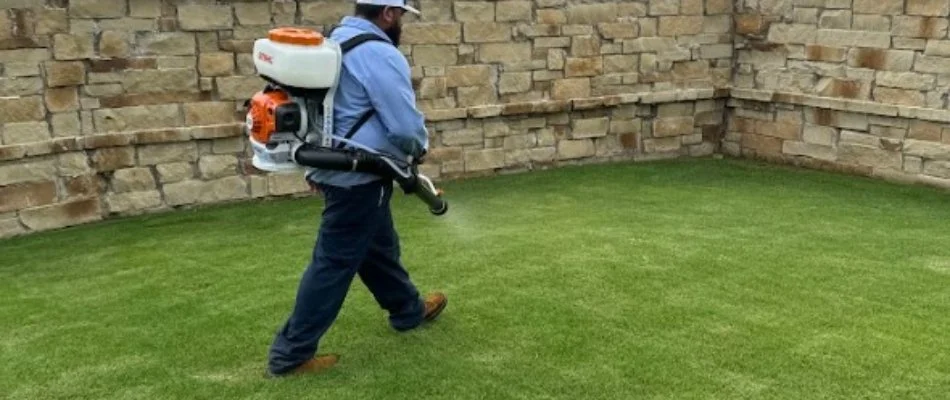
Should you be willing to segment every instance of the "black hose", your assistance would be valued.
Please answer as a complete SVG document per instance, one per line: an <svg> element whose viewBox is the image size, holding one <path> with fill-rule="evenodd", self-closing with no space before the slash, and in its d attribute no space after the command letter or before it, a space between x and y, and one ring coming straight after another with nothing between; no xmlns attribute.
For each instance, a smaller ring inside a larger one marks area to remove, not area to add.
<svg viewBox="0 0 950 400"><path fill-rule="evenodd" d="M376 155L364 151L352 150L340 150L321 147L310 144L304 144L297 149L292 157L297 164L314 168L340 171L363 172L395 179L398 175L393 168ZM408 167L404 162L401 167Z"/></svg>
<svg viewBox="0 0 950 400"><path fill-rule="evenodd" d="M430 212L435 215L444 215L448 209L448 203L437 193L433 192L429 186L423 183L419 176L417 166L402 162L392 160L408 177L401 174L391 165L383 160L382 156L359 150L332 149L309 144L304 144L297 148L292 157L297 164L318 169L368 173L395 180L401 187L406 194L414 194L429 206Z"/></svg>

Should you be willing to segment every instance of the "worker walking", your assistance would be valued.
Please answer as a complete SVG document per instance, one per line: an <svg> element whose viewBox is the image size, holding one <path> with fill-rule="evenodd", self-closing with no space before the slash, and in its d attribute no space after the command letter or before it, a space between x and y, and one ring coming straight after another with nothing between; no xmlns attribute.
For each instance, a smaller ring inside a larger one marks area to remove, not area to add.
<svg viewBox="0 0 950 400"><path fill-rule="evenodd" d="M325 205L311 261L300 281L292 313L275 337L269 352L268 370L275 376L323 371L337 363L340 357L335 354L316 354L320 341L337 317L354 277L358 275L382 308L388 312L390 325L397 331L408 331L436 318L446 306L447 298L442 293L433 293L423 299L400 261L400 242L393 222L390 205L394 187L392 180L364 173L320 170L311 170L306 174L309 185L323 194ZM355 16L345 16L329 36L345 50L334 108L335 135L342 136L379 151L401 156L424 157L428 149L428 135L423 114L417 109L408 62L398 48L401 31L401 18L407 12L418 14L418 10L405 4L405 0L356 0ZM335 146L346 147L346 142L337 140Z"/></svg>

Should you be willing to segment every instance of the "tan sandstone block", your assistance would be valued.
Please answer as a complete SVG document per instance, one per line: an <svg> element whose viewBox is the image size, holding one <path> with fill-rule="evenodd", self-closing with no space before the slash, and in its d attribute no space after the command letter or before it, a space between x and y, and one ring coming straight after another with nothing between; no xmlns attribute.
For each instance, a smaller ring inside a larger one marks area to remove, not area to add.
<svg viewBox="0 0 950 400"><path fill-rule="evenodd" d="M837 62L845 61L848 52L846 48L815 45L805 45L805 58L810 61Z"/></svg>
<svg viewBox="0 0 950 400"><path fill-rule="evenodd" d="M462 34L461 29L462 25L458 23L450 23L434 22L428 23L417 23L404 25L402 37L405 44L456 44L460 43Z"/></svg>
<svg viewBox="0 0 950 400"><path fill-rule="evenodd" d="M45 97L45 102L48 110L53 113L60 112L77 111L79 108L79 102L78 91L76 87L62 87L60 88L51 88L47 89Z"/></svg>
<svg viewBox="0 0 950 400"><path fill-rule="evenodd" d="M829 29L851 29L852 21L852 14L850 10L827 10L822 12L819 18L819 27Z"/></svg>
<svg viewBox="0 0 950 400"><path fill-rule="evenodd" d="M831 127L807 124L804 128L802 138L804 142L824 146L833 146L837 141L838 131Z"/></svg>
<svg viewBox="0 0 950 400"><path fill-rule="evenodd" d="M464 165L465 171L480 171L505 167L505 150L502 148L495 148L493 149L470 150L464 152Z"/></svg>
<svg viewBox="0 0 950 400"><path fill-rule="evenodd" d="M538 9L537 12L537 23L545 25L552 25L567 24L567 18L566 14L563 10L559 9Z"/></svg>
<svg viewBox="0 0 950 400"><path fill-rule="evenodd" d="M449 130L442 132L441 139L442 144L449 147L473 145L479 145L483 143L484 139L484 132L480 129L473 128L471 129L461 129Z"/></svg>
<svg viewBox="0 0 950 400"><path fill-rule="evenodd" d="M950 144L943 144L936 142L909 139L905 141L903 149L905 154L920 157L926 159L950 161Z"/></svg>
<svg viewBox="0 0 950 400"><path fill-rule="evenodd" d="M457 99L459 107L468 107L487 104L491 104L498 100L496 91L493 87L485 85L480 85L473 87L461 87L457 88Z"/></svg>
<svg viewBox="0 0 950 400"><path fill-rule="evenodd" d="M743 149L748 149L763 154L780 154L782 151L783 142L782 138L753 134L746 133L741 136L740 144Z"/></svg>
<svg viewBox="0 0 950 400"><path fill-rule="evenodd" d="M596 56L601 54L601 45L599 37L591 36L576 36L571 39L571 47L570 54L574 57L589 57Z"/></svg>
<svg viewBox="0 0 950 400"><path fill-rule="evenodd" d="M657 118L653 124L653 137L665 137L687 135L693 133L694 129L695 121L693 116L681 116L677 117L665 117Z"/></svg>
<svg viewBox="0 0 950 400"><path fill-rule="evenodd" d="M563 139L557 143L557 158L563 160L576 159L594 156L596 153L596 149L592 139L577 139L573 140Z"/></svg>
<svg viewBox="0 0 950 400"><path fill-rule="evenodd" d="M950 40L928 40L925 45L924 54L930 56L940 56L945 57L950 56Z"/></svg>
<svg viewBox="0 0 950 400"><path fill-rule="evenodd" d="M879 71L876 75L876 85L881 86L906 89L927 90L934 87L936 79L933 75L923 74L912 72L899 72Z"/></svg>
<svg viewBox="0 0 950 400"><path fill-rule="evenodd" d="M532 13L532 3L529 1L506 1L496 3L496 20L508 22L521 21L527 22L531 21Z"/></svg>
<svg viewBox="0 0 950 400"><path fill-rule="evenodd" d="M92 34L69 34L61 33L53 36L53 53L56 60L72 60L92 58L95 56L95 52L93 38Z"/></svg>
<svg viewBox="0 0 950 400"><path fill-rule="evenodd" d="M248 184L242 177L231 176L210 181L204 181L190 180L168 184L163 187L167 204L171 206L190 204L206 204L241 199L248 197ZM294 177L302 183L303 179L295 175L288 175Z"/></svg>
<svg viewBox="0 0 950 400"><path fill-rule="evenodd" d="M950 0L907 0L906 7L906 14L909 15L929 16L938 17L947 17L950 12Z"/></svg>
<svg viewBox="0 0 950 400"><path fill-rule="evenodd" d="M619 11L618 4L612 3L592 4L568 4L565 9L567 16L567 22L570 24L595 24L601 22L612 22L616 20Z"/></svg>
<svg viewBox="0 0 950 400"><path fill-rule="evenodd" d="M436 99L448 96L448 92L447 81L445 77L429 77L427 78L422 78L419 82L417 90L419 100L420 99Z"/></svg>
<svg viewBox="0 0 950 400"><path fill-rule="evenodd" d="M895 15L903 14L904 0L854 0L853 5L853 9L855 13L864 14ZM918 0L909 0L913 2Z"/></svg>
<svg viewBox="0 0 950 400"><path fill-rule="evenodd" d="M498 89L500 94L522 93L531 90L533 82L531 72L514 72L512 73L502 73L499 79Z"/></svg>
<svg viewBox="0 0 950 400"><path fill-rule="evenodd" d="M51 138L50 128L47 122L43 121L30 121L28 122L16 122L3 125L2 134L2 142L7 145L41 142Z"/></svg>
<svg viewBox="0 0 950 400"><path fill-rule="evenodd" d="M51 114L50 121L53 135L57 137L80 136L82 131L78 113L74 112L67 112L65 113Z"/></svg>
<svg viewBox="0 0 950 400"><path fill-rule="evenodd" d="M598 30L601 36L602 36L606 39L624 39L637 37L639 30L639 25L632 22L613 22L609 23L601 23L597 25Z"/></svg>
<svg viewBox="0 0 950 400"><path fill-rule="evenodd" d="M848 47L860 47L885 49L890 48L891 42L891 37L889 32L874 32L856 31L840 29L819 29L814 43L827 46Z"/></svg>
<svg viewBox="0 0 950 400"><path fill-rule="evenodd" d="M49 87L72 86L83 84L85 83L85 67L83 62L79 61L67 61L63 62L57 61L48 61L43 63L46 74L46 82Z"/></svg>
<svg viewBox="0 0 950 400"><path fill-rule="evenodd" d="M99 37L99 54L104 57L111 58L121 58L128 57L131 53L129 37L124 33L113 31L103 31Z"/></svg>
<svg viewBox="0 0 950 400"><path fill-rule="evenodd" d="M495 3L486 1L456 1L453 3L455 19L460 22L490 22L495 21Z"/></svg>
<svg viewBox="0 0 950 400"><path fill-rule="evenodd" d="M520 42L511 42L509 43L486 43L479 46L479 62L486 63L501 63L507 65L532 61L532 47L530 43Z"/></svg>
<svg viewBox="0 0 950 400"><path fill-rule="evenodd" d="M198 69L201 76L225 76L233 74L235 69L234 55L232 53L218 52L213 53L203 53L199 56L198 63Z"/></svg>
<svg viewBox="0 0 950 400"><path fill-rule="evenodd" d="M194 33L176 32L151 32L142 34L138 39L138 43L137 51L144 55L196 55L196 37Z"/></svg>
<svg viewBox="0 0 950 400"><path fill-rule="evenodd" d="M231 100L242 101L246 99L251 95L264 87L266 81L256 76L232 76L228 77L218 77L214 78L217 85L220 100Z"/></svg>
<svg viewBox="0 0 950 400"><path fill-rule="evenodd" d="M138 148L138 165L142 166L178 162L192 162L197 160L197 146L196 142L185 142L181 143L173 143L153 144L142 146Z"/></svg>
<svg viewBox="0 0 950 400"><path fill-rule="evenodd" d="M412 60L412 64L416 66L446 66L458 64L459 57L456 46L446 45L417 45L413 47Z"/></svg>
<svg viewBox="0 0 950 400"><path fill-rule="evenodd" d="M915 38L941 38L946 37L948 30L948 24L950 24L946 18L907 16L900 15L893 18L891 33L896 36Z"/></svg>
<svg viewBox="0 0 950 400"><path fill-rule="evenodd" d="M922 172L927 175L934 176L942 178L950 178L950 162L944 161L927 161L923 163Z"/></svg>
<svg viewBox="0 0 950 400"><path fill-rule="evenodd" d="M648 13L650 16L671 15L677 15L680 11L680 0L649 0L648 5Z"/></svg>
<svg viewBox="0 0 950 400"><path fill-rule="evenodd" d="M465 65L463 66L451 66L446 68L446 85L449 87L474 86L489 83L494 75L494 71L493 67L486 65Z"/></svg>
<svg viewBox="0 0 950 400"><path fill-rule="evenodd" d="M97 130L101 132L113 132L173 127L181 125L181 118L178 104L167 104L159 105L137 106L94 110L93 116Z"/></svg>
<svg viewBox="0 0 950 400"><path fill-rule="evenodd" d="M184 125L191 126L219 124L236 122L234 104L230 102L202 102L198 103L187 103L183 104L184 120Z"/></svg>
<svg viewBox="0 0 950 400"><path fill-rule="evenodd" d="M769 30L770 24L761 15L755 14L737 14L735 17L735 32L740 35L749 36L762 36Z"/></svg>
<svg viewBox="0 0 950 400"><path fill-rule="evenodd" d="M589 78L569 78L565 79L560 79L553 81L553 85L551 91L551 97L556 100L565 100L590 97L591 93L591 83Z"/></svg>
<svg viewBox="0 0 950 400"><path fill-rule="evenodd" d="M598 118L574 119L572 122L571 133L570 135L571 139L580 139L606 136L610 127L610 121L608 117L600 117Z"/></svg>
<svg viewBox="0 0 950 400"><path fill-rule="evenodd" d="M603 57L568 57L565 61L565 77L571 78L574 77L588 77L597 76L601 74L603 70Z"/></svg>
<svg viewBox="0 0 950 400"><path fill-rule="evenodd" d="M848 164L853 164L878 168L884 168L896 170L900 170L902 167L901 153L896 151L890 151L875 147L853 144L840 144L838 147L838 161Z"/></svg>
<svg viewBox="0 0 950 400"><path fill-rule="evenodd" d="M56 182L52 181L44 182L30 182L4 186L0 186L0 213L4 213L27 208L37 207L53 203L57 200Z"/></svg>
<svg viewBox="0 0 950 400"><path fill-rule="evenodd" d="M114 147L110 148L97 149L91 156L91 164L94 169L101 172L110 171L134 166L135 162L135 152L133 147Z"/></svg>
<svg viewBox="0 0 950 400"><path fill-rule="evenodd" d="M199 171L203 179L214 179L238 174L238 164L237 157L230 155L205 155L200 158L198 163Z"/></svg>
<svg viewBox="0 0 950 400"><path fill-rule="evenodd" d="M814 26L810 24L776 24L772 23L769 28L767 37L769 41L777 43L790 43L803 44L815 42L817 36L817 32Z"/></svg>
<svg viewBox="0 0 950 400"><path fill-rule="evenodd" d="M638 70L639 62L639 57L636 55L612 55L610 56L604 56L603 61L603 72L607 74L631 72L635 72Z"/></svg>
<svg viewBox="0 0 950 400"><path fill-rule="evenodd" d="M797 140L801 137L802 127L801 122L777 121L756 121L755 132L760 135L779 138L789 140Z"/></svg>
<svg viewBox="0 0 950 400"><path fill-rule="evenodd" d="M112 188L117 193L140 191L155 189L156 185L153 175L149 168L127 168L114 171L112 182Z"/></svg>
<svg viewBox="0 0 950 400"><path fill-rule="evenodd" d="M511 40L512 36L512 25L507 23L481 22L483 23L465 23L463 29L463 35L465 43L476 43L505 42Z"/></svg>
<svg viewBox="0 0 950 400"><path fill-rule="evenodd" d="M162 14L161 10L162 6L162 2L157 2L153 0L129 0L129 15L133 17L142 18L153 18L160 17Z"/></svg>
<svg viewBox="0 0 950 400"><path fill-rule="evenodd" d="M236 3L234 6L234 12L237 19L237 23L241 25L267 25L271 24L271 15L270 4L266 3Z"/></svg>
<svg viewBox="0 0 950 400"><path fill-rule="evenodd" d="M707 15L728 14L733 11L733 2L728 0L705 0L706 4L705 9Z"/></svg>
<svg viewBox="0 0 950 400"><path fill-rule="evenodd" d="M192 164L188 162L174 162L170 163L160 164L156 165L156 170L159 182L164 183L174 183L194 178L195 174Z"/></svg>
<svg viewBox="0 0 950 400"><path fill-rule="evenodd" d="M302 174L293 173L295 174L268 174L266 186L270 195L277 195L277 196L290 194L303 193L309 191L309 187Z"/></svg>
<svg viewBox="0 0 950 400"><path fill-rule="evenodd" d="M914 62L913 70L917 72L930 73L936 73L940 74L944 73L950 69L950 58L935 56L917 55Z"/></svg>
<svg viewBox="0 0 950 400"><path fill-rule="evenodd" d="M213 30L230 28L234 25L232 7L229 5L183 4L178 6L178 22L179 28L186 31Z"/></svg>
<svg viewBox="0 0 950 400"><path fill-rule="evenodd" d="M783 144L783 153L791 155L802 156L829 161L834 161L836 158L836 152L833 147L795 141L785 141Z"/></svg>
<svg viewBox="0 0 950 400"><path fill-rule="evenodd" d="M649 154L654 153L665 153L678 152L682 147L682 140L680 136L671 137L653 138L643 139L643 148L644 152Z"/></svg>
<svg viewBox="0 0 950 400"><path fill-rule="evenodd" d="M852 29L866 31L890 32L891 28L891 23L890 16L872 15L854 15L853 20Z"/></svg>
<svg viewBox="0 0 950 400"><path fill-rule="evenodd" d="M162 205L161 193L157 190L147 190L143 191L122 193L111 193L107 194L104 200L107 209L109 213L124 215L138 214L150 209L158 207Z"/></svg>
<svg viewBox="0 0 950 400"><path fill-rule="evenodd" d="M20 216L21 222L31 230L40 231L54 229L87 223L101 219L101 210L98 198L89 198L22 210L20 212Z"/></svg>
<svg viewBox="0 0 950 400"><path fill-rule="evenodd" d="M127 11L127 4L126 0L70 0L68 3L68 13L71 18L116 18L124 16Z"/></svg>
<svg viewBox="0 0 950 400"><path fill-rule="evenodd" d="M703 26L704 18L699 16L661 16L659 20L658 32L660 36L669 36L696 35L702 32Z"/></svg>
<svg viewBox="0 0 950 400"><path fill-rule="evenodd" d="M0 97L0 124L13 122L34 121L42 120L46 114L46 110L41 96L27 96L25 97Z"/></svg>
<svg viewBox="0 0 950 400"><path fill-rule="evenodd" d="M567 52L562 49L551 49L548 51L547 62L547 68L550 70L560 70L564 68L566 57L567 59Z"/></svg>
<svg viewBox="0 0 950 400"><path fill-rule="evenodd" d="M932 122L917 120L912 120L909 125L908 138L918 140L939 142L941 138L942 127L938 124Z"/></svg>

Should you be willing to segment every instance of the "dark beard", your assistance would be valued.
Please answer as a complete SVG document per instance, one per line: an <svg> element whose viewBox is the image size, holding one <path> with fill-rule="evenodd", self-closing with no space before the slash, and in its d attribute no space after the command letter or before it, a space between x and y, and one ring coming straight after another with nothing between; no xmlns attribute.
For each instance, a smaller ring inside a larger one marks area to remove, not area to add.
<svg viewBox="0 0 950 400"><path fill-rule="evenodd" d="M397 48L400 44L401 32L402 32L401 28L401 24L395 25L384 31Z"/></svg>

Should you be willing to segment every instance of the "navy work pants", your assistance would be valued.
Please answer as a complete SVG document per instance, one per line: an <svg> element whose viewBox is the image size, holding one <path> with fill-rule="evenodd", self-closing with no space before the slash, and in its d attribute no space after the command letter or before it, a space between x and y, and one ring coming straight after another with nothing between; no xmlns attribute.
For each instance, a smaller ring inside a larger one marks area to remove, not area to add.
<svg viewBox="0 0 950 400"><path fill-rule="evenodd" d="M269 351L269 368L271 373L279 375L289 371L313 357L321 339L338 315L354 276L358 274L383 310L388 311L390 325L399 331L414 328L423 322L424 304L420 295L400 261L400 244L393 223L390 207L394 186L391 180L384 180L346 188L323 185L318 186L326 200L321 223L310 263L300 281L292 314L277 334Z"/></svg>

